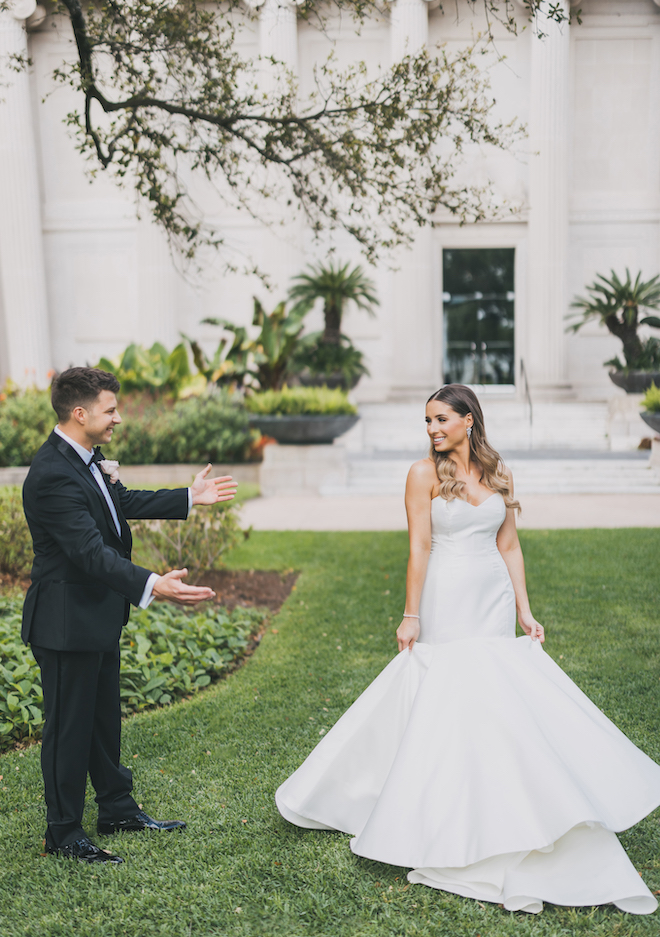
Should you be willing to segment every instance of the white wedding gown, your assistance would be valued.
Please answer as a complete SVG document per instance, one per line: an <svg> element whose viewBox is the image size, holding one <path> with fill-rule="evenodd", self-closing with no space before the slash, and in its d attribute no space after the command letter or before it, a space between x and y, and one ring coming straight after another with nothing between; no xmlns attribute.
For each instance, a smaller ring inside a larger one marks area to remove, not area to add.
<svg viewBox="0 0 660 937"><path fill-rule="evenodd" d="M461 500L431 501L433 543L420 608L421 635L413 650L399 653L326 735L302 765L277 791L276 802L283 817L303 828L340 830L353 835L350 847L358 856L412 869L407 879L463 896L503 904L506 909L540 913L544 901L567 906L587 906L611 903L629 913L651 914L658 906L614 834L632 826L660 805L660 768L625 737L556 665L538 642L515 637L515 601L511 580L495 541L506 511L502 497L496 493L477 507Z"/></svg>

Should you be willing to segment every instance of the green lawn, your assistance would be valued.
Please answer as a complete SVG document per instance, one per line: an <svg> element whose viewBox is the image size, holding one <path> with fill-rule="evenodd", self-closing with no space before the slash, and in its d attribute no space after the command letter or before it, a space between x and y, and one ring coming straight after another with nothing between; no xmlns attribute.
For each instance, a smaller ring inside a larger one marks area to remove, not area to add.
<svg viewBox="0 0 660 937"><path fill-rule="evenodd" d="M256 533L230 556L235 568L300 568L297 586L252 659L241 670L189 702L129 719L124 728L124 760L134 768L139 799L155 816L187 819L189 831L175 836L128 835L100 840L127 858L123 867L94 869L39 855L44 825L38 747L0 757L0 935L132 937L440 937L506 937L510 935L616 937L660 934L660 914L641 919L609 909L567 910L548 906L539 917L517 914L419 886L407 886L404 870L353 857L345 835L300 830L281 820L273 804L273 791L394 654L393 627L402 609L407 545L404 533ZM575 680L650 755L660 761L658 634L660 607L657 582L660 530L523 532L533 609L548 629L547 649ZM652 890L660 890L660 829L655 815L621 838ZM86 824L94 832L95 811L90 791Z"/></svg>

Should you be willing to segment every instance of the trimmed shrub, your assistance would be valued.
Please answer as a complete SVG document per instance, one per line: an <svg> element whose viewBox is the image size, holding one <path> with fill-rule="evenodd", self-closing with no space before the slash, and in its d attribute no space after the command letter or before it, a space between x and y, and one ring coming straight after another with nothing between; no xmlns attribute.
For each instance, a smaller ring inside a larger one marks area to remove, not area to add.
<svg viewBox="0 0 660 937"><path fill-rule="evenodd" d="M152 398L120 400L120 412L125 411L127 419L115 431L113 442L104 448L108 456L125 464L235 462L247 461L259 433L249 428L249 418L237 397L224 389L205 396L188 398L173 405L166 397L155 403ZM48 391L28 391L0 401L0 467L28 465L57 422Z"/></svg>
<svg viewBox="0 0 660 937"><path fill-rule="evenodd" d="M34 456L52 430L58 419L51 405L49 392L30 390L21 394L9 396L0 403L0 467L30 465Z"/></svg>
<svg viewBox="0 0 660 937"><path fill-rule="evenodd" d="M268 614L267 610L238 607L232 613L214 606L190 614L168 603L154 603L146 610L134 610L130 621L123 631L120 643L122 659L120 686L123 713L128 714L167 704L196 692L230 669L245 654ZM30 650L20 640L22 596L0 597L0 751L21 740L40 737L43 729L43 699L39 669Z"/></svg>
<svg viewBox="0 0 660 937"><path fill-rule="evenodd" d="M0 486L0 572L15 577L28 577L31 570L33 557L32 540L23 510L21 487L17 486Z"/></svg>
<svg viewBox="0 0 660 937"><path fill-rule="evenodd" d="M237 507L230 503L209 508L193 509L186 521L172 520L139 520L131 522L131 530L136 539L135 562L150 569L161 570L186 567L189 571L189 580L195 584L201 570L221 568L224 554L233 548L242 537L246 537L250 534L241 530L238 521Z"/></svg>
<svg viewBox="0 0 660 937"><path fill-rule="evenodd" d="M108 455L124 464L235 462L245 461L257 435L249 428L249 418L235 396L224 390L208 396L186 399L169 408L153 404L147 406L140 412L130 414L125 422L116 430L112 445L106 447Z"/></svg>
<svg viewBox="0 0 660 937"><path fill-rule="evenodd" d="M267 391L255 394L245 399L245 406L251 413L263 415L353 415L357 413L356 407L350 403L345 393L338 389L331 390L326 387L285 387L280 391Z"/></svg>

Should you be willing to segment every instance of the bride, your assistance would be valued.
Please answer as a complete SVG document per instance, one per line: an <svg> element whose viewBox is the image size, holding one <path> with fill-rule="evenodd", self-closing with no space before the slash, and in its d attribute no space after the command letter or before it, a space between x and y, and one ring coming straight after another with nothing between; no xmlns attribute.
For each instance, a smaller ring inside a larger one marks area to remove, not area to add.
<svg viewBox="0 0 660 937"><path fill-rule="evenodd" d="M400 652L328 733L300 767L277 791L276 802L283 817L303 828L340 830L352 834L351 848L358 856L412 869L408 880L483 901L501 903L509 911L541 912L544 901L571 907L612 903L627 913L652 914L658 906L614 834L635 824L660 805L660 768L622 734L543 651L544 630L530 611L515 517L512 477L486 438L482 411L474 392L462 385L446 385L429 399L425 410L431 455L411 466L405 491L410 543L405 612L396 633ZM526 636L515 638L516 617Z"/></svg>

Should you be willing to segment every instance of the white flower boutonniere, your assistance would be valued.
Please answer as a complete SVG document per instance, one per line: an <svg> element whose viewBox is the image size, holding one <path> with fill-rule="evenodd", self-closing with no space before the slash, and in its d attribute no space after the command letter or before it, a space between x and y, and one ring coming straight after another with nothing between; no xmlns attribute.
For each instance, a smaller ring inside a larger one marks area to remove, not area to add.
<svg viewBox="0 0 660 937"><path fill-rule="evenodd" d="M115 484L119 479L119 462L112 460L101 460L98 464L104 474L108 476L111 484Z"/></svg>

